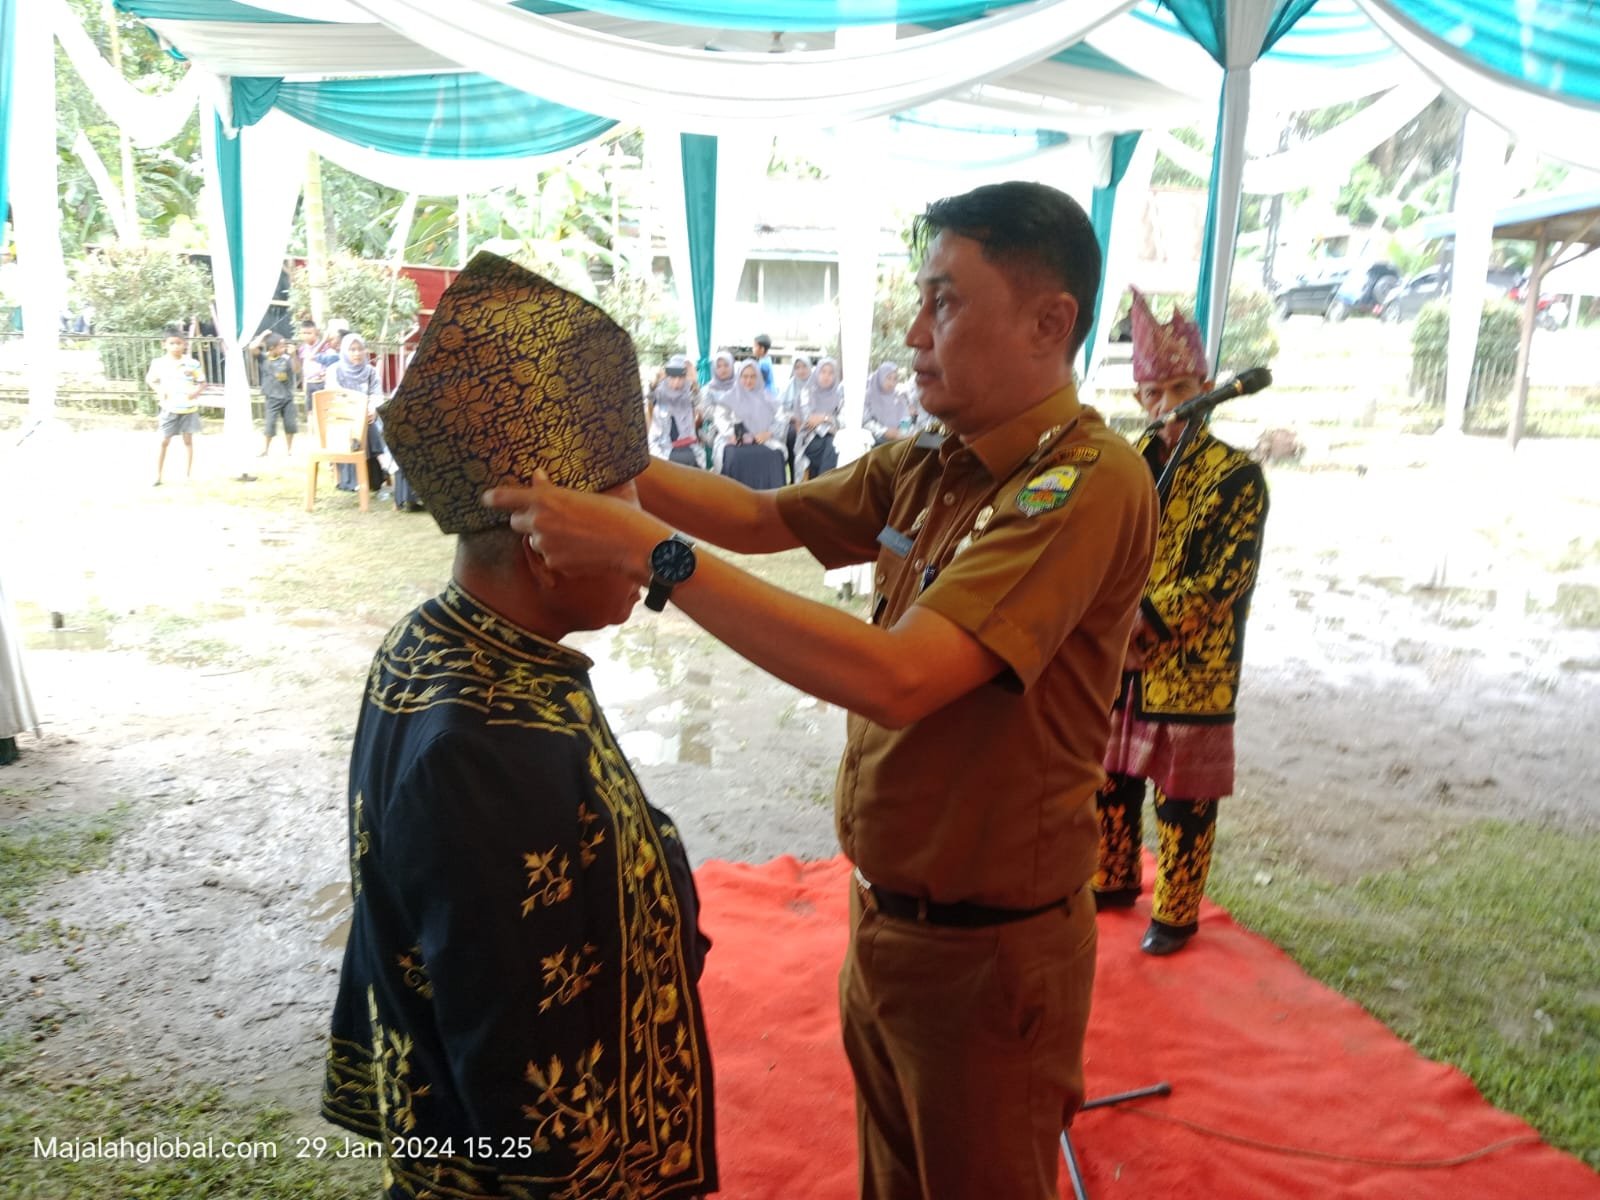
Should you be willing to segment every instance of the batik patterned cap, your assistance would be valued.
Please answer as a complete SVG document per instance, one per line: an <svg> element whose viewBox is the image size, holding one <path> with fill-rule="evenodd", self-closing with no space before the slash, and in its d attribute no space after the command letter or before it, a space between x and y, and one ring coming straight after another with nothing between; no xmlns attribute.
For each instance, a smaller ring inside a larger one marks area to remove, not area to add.
<svg viewBox="0 0 1600 1200"><path fill-rule="evenodd" d="M1156 382L1193 375L1204 381L1208 376L1203 339L1197 325L1179 309L1175 309L1171 320L1165 325L1156 322L1143 295L1135 288L1132 292L1131 324L1133 377L1136 383Z"/></svg>
<svg viewBox="0 0 1600 1200"><path fill-rule="evenodd" d="M648 434L636 353L629 335L596 306L506 259L483 251L476 255L442 297L394 398L380 408L386 443L444 533L470 533L508 524L510 514L481 505L484 490L502 484L528 484L539 467L557 484L588 491L603 491L635 477L648 465Z"/></svg>

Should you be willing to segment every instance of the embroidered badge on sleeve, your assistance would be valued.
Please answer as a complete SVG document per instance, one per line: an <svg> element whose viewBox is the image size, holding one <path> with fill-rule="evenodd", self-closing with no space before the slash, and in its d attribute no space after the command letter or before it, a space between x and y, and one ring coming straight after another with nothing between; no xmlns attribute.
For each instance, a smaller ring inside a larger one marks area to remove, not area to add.
<svg viewBox="0 0 1600 1200"><path fill-rule="evenodd" d="M1074 466L1056 466L1034 477L1019 490L1016 496L1017 507L1024 515L1031 518L1060 508L1068 501L1080 478L1080 471Z"/></svg>

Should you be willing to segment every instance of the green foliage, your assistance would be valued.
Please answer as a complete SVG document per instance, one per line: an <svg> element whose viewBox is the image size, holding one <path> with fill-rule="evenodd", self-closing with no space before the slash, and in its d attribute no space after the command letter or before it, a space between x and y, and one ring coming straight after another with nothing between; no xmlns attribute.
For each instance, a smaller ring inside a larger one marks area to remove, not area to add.
<svg viewBox="0 0 1600 1200"><path fill-rule="evenodd" d="M1218 370L1242 371L1256 366L1271 365L1279 350L1272 299L1263 289L1235 284L1230 290L1223 335L1220 348Z"/></svg>
<svg viewBox="0 0 1600 1200"><path fill-rule="evenodd" d="M1513 386L1520 339L1520 313L1516 304L1505 299L1485 302L1479 323L1477 351L1469 384L1467 403L1469 409L1485 403L1505 400ZM1449 301L1437 300L1421 308L1412 331L1412 363L1411 390L1414 397L1431 406L1444 404L1447 347L1450 321Z"/></svg>
<svg viewBox="0 0 1600 1200"><path fill-rule="evenodd" d="M599 288L598 304L633 337L641 366L650 369L672 355L685 352L684 332L674 300L653 276L626 273L617 275Z"/></svg>
<svg viewBox="0 0 1600 1200"><path fill-rule="evenodd" d="M112 245L80 262L73 286L75 300L95 306L95 325L98 332L149 335L160 334L168 324L187 322L193 315L210 312L213 285L207 271L181 254L155 245L123 246Z"/></svg>
<svg viewBox="0 0 1600 1200"><path fill-rule="evenodd" d="M0 830L0 918L17 923L23 918L28 897L56 877L76 874L104 865L115 837L125 823L126 811L120 807L92 818L40 819L22 820Z"/></svg>
<svg viewBox="0 0 1600 1200"><path fill-rule="evenodd" d="M870 361L872 369L885 362L895 362L904 378L910 369L912 353L905 343L906 333L917 313L920 301L913 276L909 269L893 270L879 275L874 303Z"/></svg>
<svg viewBox="0 0 1600 1200"><path fill-rule="evenodd" d="M319 1122L313 1124L279 1107L231 1100L215 1087L161 1088L125 1072L97 1070L87 1079L64 1080L54 1076L48 1059L36 1054L19 1038L0 1044L0 1144L7 1145L6 1195L37 1200L67 1200L96 1195L158 1200L187 1200L199 1196L225 1196L238 1200L333 1200L373 1193L380 1177L375 1145ZM33 1140L67 1142L116 1141L125 1137L137 1144L162 1139L204 1144L208 1138L240 1144L233 1157L154 1157L142 1164L137 1157L74 1160L33 1155Z"/></svg>
<svg viewBox="0 0 1600 1200"><path fill-rule="evenodd" d="M347 254L340 254L329 260L328 315L345 318L353 330L374 341L396 341L412 327L421 306L416 284L404 275L396 276L385 263L357 259ZM296 315L310 312L310 293L307 269L297 266L290 277L290 310Z"/></svg>
<svg viewBox="0 0 1600 1200"><path fill-rule="evenodd" d="M56 47L56 125L63 247L69 258L81 253L85 246L106 242L116 236L107 203L73 148L80 131L86 137L119 188L122 168L118 128L113 116L100 108L62 51ZM194 222L202 180L198 118L192 117L174 141L162 148L132 148L136 206L142 235L166 237ZM164 92L187 73L187 65L165 53L143 25L133 17L117 12L114 26L105 23L106 6L99 0L69 0L69 7L100 52L110 61L114 33L122 60L123 78L146 93ZM120 193L109 201L120 206Z"/></svg>
<svg viewBox="0 0 1600 1200"><path fill-rule="evenodd" d="M321 162L321 169L327 240L330 255L342 252L357 259L373 259L386 257L392 229L405 198L404 193L364 178L324 158ZM303 230L303 220L297 224L297 229Z"/></svg>
<svg viewBox="0 0 1600 1200"><path fill-rule="evenodd" d="M1270 296L1259 288L1241 284L1231 286L1217 371L1240 370L1271 364L1277 356L1279 343L1273 318L1273 304ZM1169 321L1176 306L1192 317L1195 307L1194 294L1157 294L1145 294L1152 313L1158 321ZM1124 292L1116 307L1113 328L1127 321L1131 308L1131 294Z"/></svg>
<svg viewBox="0 0 1600 1200"><path fill-rule="evenodd" d="M1348 179L1341 189L1335 207L1337 213L1346 217L1355 225L1370 226L1378 223L1380 214L1372 204L1373 198L1384 191L1384 181L1378 169L1371 162L1361 161L1355 164Z"/></svg>
<svg viewBox="0 0 1600 1200"><path fill-rule="evenodd" d="M1208 187L1208 181L1180 166L1163 154L1157 154L1152 170L1151 186L1202 189ZM1174 139L1194 149L1210 154L1212 139L1209 134L1203 134L1194 126L1170 130Z"/></svg>

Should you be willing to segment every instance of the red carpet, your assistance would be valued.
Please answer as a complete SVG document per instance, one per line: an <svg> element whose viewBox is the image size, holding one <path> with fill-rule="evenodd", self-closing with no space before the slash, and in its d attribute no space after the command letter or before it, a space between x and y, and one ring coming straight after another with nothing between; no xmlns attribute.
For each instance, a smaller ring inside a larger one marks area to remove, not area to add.
<svg viewBox="0 0 1600 1200"><path fill-rule="evenodd" d="M1136 949L1148 916L1147 899L1134 911L1100 917L1099 971L1086 1055L1091 1098L1167 1080L1173 1095L1083 1113L1072 1135L1091 1200L1172 1196L1234 1200L1353 1198L1361 1200L1600 1199L1600 1178L1579 1161L1541 1143L1527 1123L1488 1106L1464 1074L1421 1057L1363 1010L1312 980L1277 948L1235 926L1222 909L1207 905L1198 939L1174 959L1154 960ZM736 1200L850 1200L855 1194L854 1110L849 1072L838 1038L835 980L846 942L847 866L842 859L807 864L785 857L760 866L709 862L697 874L704 926L715 942L703 983L717 1082L722 1194ZM1231 1141L1231 1136L1376 1164L1288 1155ZM1406 1167L1380 1163L1438 1163L1509 1141L1505 1147L1454 1166ZM1060 1192L1073 1195L1063 1167ZM1182 1120L1228 1135L1195 1131Z"/></svg>

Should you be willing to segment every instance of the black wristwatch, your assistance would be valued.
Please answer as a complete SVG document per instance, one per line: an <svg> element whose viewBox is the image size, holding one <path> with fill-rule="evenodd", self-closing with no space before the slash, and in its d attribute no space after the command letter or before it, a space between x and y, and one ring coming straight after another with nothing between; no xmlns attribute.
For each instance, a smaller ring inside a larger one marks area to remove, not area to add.
<svg viewBox="0 0 1600 1200"><path fill-rule="evenodd" d="M680 533L674 533L654 547L650 556L652 578L644 602L646 607L657 612L663 611L674 587L687 581L697 568L693 542Z"/></svg>

